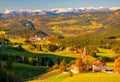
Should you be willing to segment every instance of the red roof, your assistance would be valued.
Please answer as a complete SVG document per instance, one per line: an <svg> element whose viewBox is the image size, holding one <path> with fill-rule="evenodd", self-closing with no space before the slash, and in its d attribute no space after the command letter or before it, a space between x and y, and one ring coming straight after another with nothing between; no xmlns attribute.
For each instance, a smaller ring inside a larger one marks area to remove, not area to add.
<svg viewBox="0 0 120 82"><path fill-rule="evenodd" d="M97 66L101 64L101 62L99 61L95 61L94 63L93 61L93 65Z"/></svg>

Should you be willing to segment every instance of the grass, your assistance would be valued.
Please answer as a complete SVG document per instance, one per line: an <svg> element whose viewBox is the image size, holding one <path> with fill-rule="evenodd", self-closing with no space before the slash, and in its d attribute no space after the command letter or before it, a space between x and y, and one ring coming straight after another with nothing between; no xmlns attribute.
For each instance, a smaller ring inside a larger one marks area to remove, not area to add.
<svg viewBox="0 0 120 82"><path fill-rule="evenodd" d="M106 67L114 67L114 63L112 62L107 62L106 65Z"/></svg>
<svg viewBox="0 0 120 82"><path fill-rule="evenodd" d="M81 74L71 77L68 78L60 82L120 82L120 74L116 74L102 73L84 73L86 74Z"/></svg>
<svg viewBox="0 0 120 82"><path fill-rule="evenodd" d="M108 49L99 48L99 52L101 53L97 53L97 56L108 57L112 58L117 56L117 54L115 54L112 50Z"/></svg>
<svg viewBox="0 0 120 82"><path fill-rule="evenodd" d="M7 32L3 31L0 31L0 34L5 34Z"/></svg>
<svg viewBox="0 0 120 82"><path fill-rule="evenodd" d="M23 39L15 39L9 38L9 40L13 43L25 43L25 40Z"/></svg>
<svg viewBox="0 0 120 82"><path fill-rule="evenodd" d="M99 24L93 21L92 20L92 24L87 26L82 26L83 29L87 29L85 28L89 29L93 29L102 27L102 24Z"/></svg>
<svg viewBox="0 0 120 82"><path fill-rule="evenodd" d="M68 51L66 50L62 51L58 51L54 53L60 56L65 56L77 58L81 56L81 54L79 53L74 52L76 51Z"/></svg>
<svg viewBox="0 0 120 82"><path fill-rule="evenodd" d="M118 74L112 73L114 74L108 73L87 73L83 74L79 74L75 75L72 77L68 77L68 75L66 74L60 74L53 76L50 77L44 80L38 80L28 81L31 82L120 82L120 74Z"/></svg>
<svg viewBox="0 0 120 82"><path fill-rule="evenodd" d="M62 81L67 78L68 78L68 75L66 74L57 74L59 75L52 76L46 79L46 80L55 81L53 82L58 82Z"/></svg>
<svg viewBox="0 0 120 82"><path fill-rule="evenodd" d="M78 21L76 20L71 20L73 19L65 21L59 21L57 22L53 21L55 22L50 22L49 25L55 25L66 24L66 23L69 24L74 24L74 23Z"/></svg>
<svg viewBox="0 0 120 82"><path fill-rule="evenodd" d="M35 80L33 81L26 81L29 82L56 82L52 80Z"/></svg>
<svg viewBox="0 0 120 82"><path fill-rule="evenodd" d="M33 78L34 80L34 77L44 73L47 71L48 67L40 66L35 66L24 64L18 63L14 63L13 61L13 66L12 70L14 71L15 75L19 77L20 79L25 80L32 79ZM5 61L1 61L4 63L5 65Z"/></svg>
<svg viewBox="0 0 120 82"><path fill-rule="evenodd" d="M22 47L23 49L29 52L36 54L55 54L57 56L63 56L76 58L81 56L81 54L79 53L74 52L76 51L66 51L68 50L54 52L47 52L37 51L33 50L33 46L29 44L23 44ZM36 43L39 44L43 44L45 43L39 42ZM18 47L18 45L13 46L16 47ZM22 42L21 40L20 42ZM47 43L46 42L46 44L47 44Z"/></svg>
<svg viewBox="0 0 120 82"><path fill-rule="evenodd" d="M69 77L68 76L67 74L57 74L59 75L55 75L47 78L48 79L42 80L34 80L28 82L60 82Z"/></svg>
<svg viewBox="0 0 120 82"><path fill-rule="evenodd" d="M22 51L17 50L11 47L6 47L8 48L4 47L0 47L0 55L9 55L7 56L14 55L12 56L18 55L28 57L36 57L34 56L39 57L49 57L53 59L55 62L58 58L65 59L66 59L67 63L68 62L72 60L76 58L66 56L58 55L51 53L46 52L48 53L34 53L26 50ZM64 54L63 53L63 55L64 55Z"/></svg>
<svg viewBox="0 0 120 82"><path fill-rule="evenodd" d="M75 20L70 20L68 21L69 20L65 21L59 22L61 21L57 22L50 22L49 24L53 26L52 29L53 31L62 35L66 37L69 37L77 35L72 32L76 32L80 31L80 32L86 29L87 30L91 30L87 32L91 32L95 29L99 29L98 28L102 27L102 24L96 23L96 21L92 21L90 25L81 26L77 24L78 25L74 25L74 23L78 22ZM71 25L69 26L64 26L65 23L66 24ZM62 27L58 25L63 25ZM79 34L78 32L77 34Z"/></svg>

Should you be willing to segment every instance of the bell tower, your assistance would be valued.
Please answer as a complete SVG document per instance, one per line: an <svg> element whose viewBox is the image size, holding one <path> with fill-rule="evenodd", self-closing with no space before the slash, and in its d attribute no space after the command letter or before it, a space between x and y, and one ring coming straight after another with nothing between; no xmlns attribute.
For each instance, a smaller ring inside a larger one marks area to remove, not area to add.
<svg viewBox="0 0 120 82"><path fill-rule="evenodd" d="M82 59L84 63L85 62L87 61L87 51L85 47L84 47L82 55Z"/></svg>

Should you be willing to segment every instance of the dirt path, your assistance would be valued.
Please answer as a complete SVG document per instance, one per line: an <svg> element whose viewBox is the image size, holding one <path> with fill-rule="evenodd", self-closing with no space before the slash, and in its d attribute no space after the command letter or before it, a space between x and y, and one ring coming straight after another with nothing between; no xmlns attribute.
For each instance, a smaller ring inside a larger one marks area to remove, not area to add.
<svg viewBox="0 0 120 82"><path fill-rule="evenodd" d="M55 71L57 72L51 72L53 73L46 74L36 79L39 80L43 80L47 78L61 73L60 71Z"/></svg>

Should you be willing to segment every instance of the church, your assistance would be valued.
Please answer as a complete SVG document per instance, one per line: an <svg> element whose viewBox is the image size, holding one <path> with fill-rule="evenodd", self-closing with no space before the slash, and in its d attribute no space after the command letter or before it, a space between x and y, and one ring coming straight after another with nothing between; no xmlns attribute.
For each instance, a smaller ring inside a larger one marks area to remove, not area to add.
<svg viewBox="0 0 120 82"><path fill-rule="evenodd" d="M76 60L76 62L72 65L71 66L71 70L70 71L75 74L81 73L79 71L78 63L79 64L78 60ZM82 54L82 58L81 58L83 63L85 63L86 65L87 59L87 51L85 47L84 48Z"/></svg>

